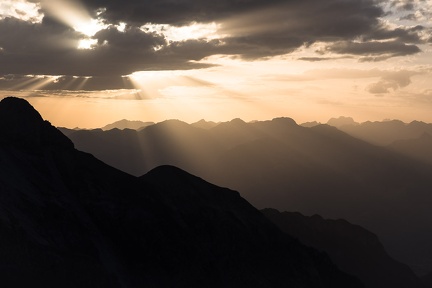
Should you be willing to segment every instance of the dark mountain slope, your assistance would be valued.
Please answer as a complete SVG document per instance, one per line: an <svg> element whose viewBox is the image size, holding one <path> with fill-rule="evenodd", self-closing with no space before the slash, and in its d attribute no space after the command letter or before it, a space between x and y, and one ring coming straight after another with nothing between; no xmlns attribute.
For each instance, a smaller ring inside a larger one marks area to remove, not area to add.
<svg viewBox="0 0 432 288"><path fill-rule="evenodd" d="M25 101L17 98L6 98L0 102L1 141L0 146L0 274L3 287L256 287L359 287L358 281L339 271L325 255L304 246L281 232L235 192L212 185L173 167L161 167L139 179L110 167L88 154L75 150L71 142L47 122Z"/></svg>
<svg viewBox="0 0 432 288"><path fill-rule="evenodd" d="M432 287L432 272L422 277L422 282L423 280L424 286L425 288L429 288Z"/></svg>
<svg viewBox="0 0 432 288"><path fill-rule="evenodd" d="M407 266L396 261L387 254L382 245L374 234L359 226L351 224L344 220L326 220L317 215L309 217L303 215L299 213L289 212L280 212L274 209L265 209L260 211L283 231L310 246L327 253L334 262L344 271L356 276L361 279L367 288L372 288L391 287L396 288L423 287L421 281Z"/></svg>

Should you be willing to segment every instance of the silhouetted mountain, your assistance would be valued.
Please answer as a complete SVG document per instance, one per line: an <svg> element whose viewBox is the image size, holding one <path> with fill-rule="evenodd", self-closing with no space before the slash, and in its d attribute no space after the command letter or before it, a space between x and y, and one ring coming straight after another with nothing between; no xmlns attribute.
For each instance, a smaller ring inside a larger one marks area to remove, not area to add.
<svg viewBox="0 0 432 288"><path fill-rule="evenodd" d="M177 168L166 166L157 168L139 179L112 168L96 159L92 155L75 150L70 141L41 117L26 101L16 98L6 98L0 102L0 174L0 274L2 287L360 287L359 281L339 271L327 256L303 245L280 231L236 192L210 184Z"/></svg>
<svg viewBox="0 0 432 288"><path fill-rule="evenodd" d="M300 127L291 118L277 118L272 120L247 123L239 119L222 123L210 129L200 129L174 119L147 127L140 131L77 131L69 136L78 149L92 153L100 159L124 171L138 176L159 165L168 164L180 167L213 183L240 191L245 198L258 208L272 207L286 211L299 211L306 215L319 214L327 218L343 218L360 225L377 234L392 257L411 266L418 273L432 270L432 265L428 259L432 258L432 212L429 208L432 204L432 167L385 149L357 139L328 125L320 125L310 128Z"/></svg>
<svg viewBox="0 0 432 288"><path fill-rule="evenodd" d="M214 127L220 124L212 121L207 121L203 119L200 120L200 121L190 124L195 127L205 129L209 129Z"/></svg>
<svg viewBox="0 0 432 288"><path fill-rule="evenodd" d="M408 124L398 120L391 120L393 121L372 122L368 121L357 125L341 125L343 126L332 125L352 136L376 145L385 146L389 145L395 141L416 138L420 137L424 133L428 133L432 135L432 124L428 124L423 122L415 121Z"/></svg>
<svg viewBox="0 0 432 288"><path fill-rule="evenodd" d="M121 129L119 130L128 129L139 130L145 127L155 124L154 122L133 121L132 121L124 119L123 119L107 125L101 128L102 130Z"/></svg>
<svg viewBox="0 0 432 288"><path fill-rule="evenodd" d="M309 128L319 125L320 125L322 124L316 121L312 121L314 122L306 122L299 125L303 127Z"/></svg>
<svg viewBox="0 0 432 288"><path fill-rule="evenodd" d="M333 262L345 272L357 277L364 283L366 288L380 288L384 287L401 288L406 288L423 287L421 281L410 269L407 265L397 262L388 255L376 235L359 226L351 224L344 220L326 220L318 215L307 217L299 213L291 212L280 212L274 209L264 209L260 211L284 232L298 239L305 244L327 253Z"/></svg>
<svg viewBox="0 0 432 288"><path fill-rule="evenodd" d="M82 129L75 128L73 129L62 127L55 127L66 136L70 136L69 135L78 131L81 131Z"/></svg>
<svg viewBox="0 0 432 288"><path fill-rule="evenodd" d="M344 126L351 125L355 126L359 124L352 119L354 118L341 116L338 118L332 118L328 120L327 124L331 126L333 126L339 128Z"/></svg>
<svg viewBox="0 0 432 288"><path fill-rule="evenodd" d="M419 137L414 139L397 140L387 147L392 150L402 154L427 163L432 164L432 136L425 132Z"/></svg>

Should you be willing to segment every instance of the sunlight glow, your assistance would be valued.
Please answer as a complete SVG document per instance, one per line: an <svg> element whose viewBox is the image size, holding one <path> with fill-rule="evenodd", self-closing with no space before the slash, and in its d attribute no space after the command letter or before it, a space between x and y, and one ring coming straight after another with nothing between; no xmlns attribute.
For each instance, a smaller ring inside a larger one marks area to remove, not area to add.
<svg viewBox="0 0 432 288"><path fill-rule="evenodd" d="M27 75L21 79L16 85L10 88L10 90L38 90L51 83L57 83L57 82L62 76L40 75Z"/></svg>
<svg viewBox="0 0 432 288"><path fill-rule="evenodd" d="M103 24L100 20L92 19L86 21L77 23L73 28L75 30L84 34L89 37L93 36L99 31L107 27L108 25Z"/></svg>
<svg viewBox="0 0 432 288"><path fill-rule="evenodd" d="M122 22L120 22L119 25L115 26L119 32L125 32L126 28L126 23Z"/></svg>
<svg viewBox="0 0 432 288"><path fill-rule="evenodd" d="M93 19L82 3L78 1L62 0L42 0L42 6L54 17L65 24L88 37L92 37L99 31L109 26L105 24L99 19ZM78 42L78 49L92 49L97 44L97 40L85 38Z"/></svg>
<svg viewBox="0 0 432 288"><path fill-rule="evenodd" d="M158 24L148 23L142 26L141 29L142 31L156 33L164 36L169 41L183 41L193 39L204 39L209 40L221 38L224 35L220 35L217 33L220 25L216 23L210 23L206 24L194 22L187 26L177 27L166 24Z"/></svg>
<svg viewBox="0 0 432 288"><path fill-rule="evenodd" d="M162 92L168 87L177 86L186 86L191 85L190 75L188 76L192 71L169 70L167 71L143 71L135 72L129 75L123 77L125 80L128 79L138 92L137 93L140 99L151 99L164 97L168 96Z"/></svg>
<svg viewBox="0 0 432 288"><path fill-rule="evenodd" d="M79 49L93 49L97 43L97 39L86 38L88 39L83 39L79 41L78 48Z"/></svg>

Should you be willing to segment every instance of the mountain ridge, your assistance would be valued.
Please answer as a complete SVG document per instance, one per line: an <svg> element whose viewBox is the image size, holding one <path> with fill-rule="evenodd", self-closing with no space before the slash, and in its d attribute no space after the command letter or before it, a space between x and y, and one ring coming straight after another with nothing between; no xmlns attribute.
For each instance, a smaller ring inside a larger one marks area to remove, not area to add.
<svg viewBox="0 0 432 288"><path fill-rule="evenodd" d="M326 255L305 246L281 232L236 192L210 184L177 168L163 166L140 179L108 166L91 155L77 150L58 141L52 141L54 128L39 118L36 123L6 127L11 135L26 133L22 128L28 126L45 127L31 135L38 145L17 145L15 137L0 143L0 230L2 234L0 241L0 273L3 285L10 287L263 287L362 287L358 280L339 271ZM16 99L8 99L18 108L26 103ZM169 187L170 179L175 179L176 187ZM13 114L15 108L8 105L8 111ZM0 103L0 111L4 111L3 104L4 99ZM217 204L207 199L218 199Z"/></svg>

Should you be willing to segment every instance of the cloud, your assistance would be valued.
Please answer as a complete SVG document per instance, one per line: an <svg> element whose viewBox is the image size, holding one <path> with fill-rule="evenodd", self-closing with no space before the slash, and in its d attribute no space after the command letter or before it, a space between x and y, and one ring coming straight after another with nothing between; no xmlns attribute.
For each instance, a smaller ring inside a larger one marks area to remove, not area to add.
<svg viewBox="0 0 432 288"><path fill-rule="evenodd" d="M125 32L121 32L114 28L108 28L100 31L94 36L98 44L92 49L76 49L83 38L83 35L61 24L47 21L35 24L12 18L0 20L0 46L3 50L0 54L0 74L20 74L25 75L30 74L53 75L86 76L117 76L126 75L139 70L174 69L187 69L199 67L207 67L209 65L188 63L190 59L195 59L192 52L181 55L169 54L164 51L156 52L155 47L166 44L165 39L160 35L145 32L135 27L128 28Z"/></svg>
<svg viewBox="0 0 432 288"><path fill-rule="evenodd" d="M371 84L367 89L368 92L375 94L380 94L389 93L392 88L394 91L401 87L397 81L391 80L382 80L378 82Z"/></svg>
<svg viewBox="0 0 432 288"><path fill-rule="evenodd" d="M350 58L349 56L343 56L341 57L301 57L296 59L299 60L312 62L327 61L339 59L343 59Z"/></svg>
<svg viewBox="0 0 432 288"><path fill-rule="evenodd" d="M376 94L381 94L390 93L390 89L391 90L395 91L401 88L407 87L411 82L411 77L415 75L421 74L421 72L403 71L398 71L394 72L388 72L384 75L382 77L379 81L370 85L366 89L369 93Z"/></svg>
<svg viewBox="0 0 432 288"><path fill-rule="evenodd" d="M363 58L364 61L373 61L387 59L391 57L412 55L421 52L420 48L415 45L406 44L400 41L372 42L362 42L344 41L340 41L332 44L326 47L326 51L335 53L340 54L347 54L354 55L367 56L367 58Z"/></svg>
<svg viewBox="0 0 432 288"><path fill-rule="evenodd" d="M416 2L415 0L395 0L391 1L391 6L396 8L397 10L404 11L410 11L414 10ZM419 0L421 1L423 0Z"/></svg>
<svg viewBox="0 0 432 288"><path fill-rule="evenodd" d="M34 23L38 23L42 21L43 16L40 12L40 7L39 3L32 3L25 0L2 0L0 4L0 20L8 17L12 17L26 21L29 21Z"/></svg>
<svg viewBox="0 0 432 288"><path fill-rule="evenodd" d="M375 78L380 80L372 85L367 90L372 93L377 93L373 91L388 91L388 89L393 88L394 90L405 87L411 84L411 79L413 76L425 74L431 72L427 69L417 71L404 69L398 70L364 69L366 70L358 69L316 69L307 71L299 75L285 75L269 76L266 80L283 81L283 82L290 81L311 81L331 79L370 79Z"/></svg>
<svg viewBox="0 0 432 288"><path fill-rule="evenodd" d="M49 4L51 0L40 1L30 0L41 7L39 12L44 14L43 22L36 22L11 17L0 19L0 74L26 75L31 74L76 76L119 77L136 71L153 70L193 69L211 66L198 62L212 55L233 55L247 60L262 59L289 53L318 42L327 44L327 49L321 52L357 57L365 61L376 61L398 56L412 55L421 52L417 45L425 41L421 36L425 31L423 26L403 27L392 28L383 24L382 18L386 16L381 0L311 0L297 1L275 0L223 0L219 1L171 0L81 0L80 10L86 9L86 17L100 23L97 33L86 34L73 23L74 16L67 21L62 21ZM190 25L195 22L199 24L216 23L211 40L204 37L169 40L162 29L155 31L143 29L144 25L172 25L167 27ZM324 57L320 55L301 59L309 61L325 60L339 56ZM398 1L393 7L405 7ZM77 49L80 44L90 49Z"/></svg>

